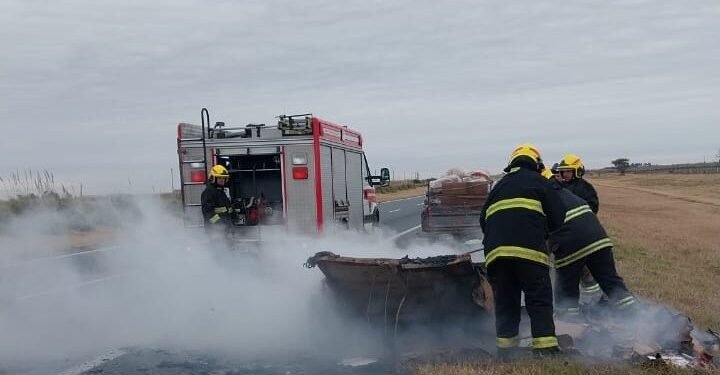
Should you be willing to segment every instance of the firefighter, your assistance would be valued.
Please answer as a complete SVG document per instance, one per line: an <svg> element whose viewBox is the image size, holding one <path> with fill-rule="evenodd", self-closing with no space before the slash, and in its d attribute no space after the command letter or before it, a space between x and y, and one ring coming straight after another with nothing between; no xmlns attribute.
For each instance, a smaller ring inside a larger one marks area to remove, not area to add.
<svg viewBox="0 0 720 375"><path fill-rule="evenodd" d="M533 340L533 350L536 355L542 355L559 353L553 318L553 297L549 272L550 264L546 245L547 229L556 230L562 223L565 213L559 194L560 186L551 183L540 174L540 152L534 147L524 143L513 151L508 165L505 169L506 174L491 191L481 211L480 224L484 233L483 240L487 270L494 294L496 323L496 342L499 358L506 360L512 358L517 353L519 326L521 315L521 292L525 293L526 308L530 317Z"/></svg>
<svg viewBox="0 0 720 375"><path fill-rule="evenodd" d="M219 228L226 229L232 226L232 217L234 213L230 200L225 193L224 188L229 179L229 172L223 165L216 165L211 168L208 178L207 186L201 195L201 200L202 212L206 228Z"/></svg>
<svg viewBox="0 0 720 375"><path fill-rule="evenodd" d="M598 282L598 290L602 290L608 297L610 302L619 310L634 311L636 300L628 290L623 280L617 273L612 251L613 245L600 222L588 203L567 189L561 189L560 194L563 204L567 209L562 226L558 229L551 232L548 240L551 249L555 255L555 264L558 283L556 285L556 298L558 315L567 319L574 320L580 318L579 301L579 284L581 280L589 276Z"/></svg>
<svg viewBox="0 0 720 375"><path fill-rule="evenodd" d="M566 154L557 165L556 169L559 175L559 180L562 186L569 190L574 194L587 202L593 212L597 215L599 208L599 200L597 192L589 182L583 178L585 171L584 165L579 157L574 154ZM600 286L592 276L587 267L584 267L580 281L582 292L591 298L604 298Z"/></svg>
<svg viewBox="0 0 720 375"><path fill-rule="evenodd" d="M559 164L560 163L554 163L551 168L550 170L554 178L559 181L560 177L560 174L558 170Z"/></svg>
<svg viewBox="0 0 720 375"><path fill-rule="evenodd" d="M583 178L585 173L585 169L581 159L577 155L571 154L567 154L562 159L558 165L557 169L559 173L562 186L569 190L573 193L587 202L593 212L597 214L599 207L599 200L598 195L593 185Z"/></svg>

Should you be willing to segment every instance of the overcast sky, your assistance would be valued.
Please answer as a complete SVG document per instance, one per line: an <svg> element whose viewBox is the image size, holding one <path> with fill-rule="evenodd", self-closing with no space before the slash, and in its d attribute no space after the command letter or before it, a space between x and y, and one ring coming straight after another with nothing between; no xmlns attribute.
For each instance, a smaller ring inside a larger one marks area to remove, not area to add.
<svg viewBox="0 0 720 375"><path fill-rule="evenodd" d="M589 167L604 167L615 157L658 163L698 161L715 156L720 146L720 2L715 0L605 1L528 0L524 1L267 1L113 0L87 1L3 0L0 4L0 177L25 168L50 170L60 180L93 193L117 192L138 191L170 190L170 169L177 166L175 136L177 122L199 122L200 107L209 107L212 120L241 125L252 122L272 123L276 114L309 112L355 128L364 134L368 159L373 168L388 166L399 174L419 171L423 176L436 175L452 167L501 169L514 145L533 141L550 161L570 151L581 155Z"/></svg>

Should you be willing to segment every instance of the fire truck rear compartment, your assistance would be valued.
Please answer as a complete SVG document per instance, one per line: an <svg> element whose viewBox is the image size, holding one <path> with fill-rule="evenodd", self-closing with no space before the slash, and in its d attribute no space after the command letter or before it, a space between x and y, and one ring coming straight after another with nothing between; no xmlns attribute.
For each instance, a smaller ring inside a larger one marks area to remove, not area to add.
<svg viewBox="0 0 720 375"><path fill-rule="evenodd" d="M279 153L273 154L247 155L231 155L222 158L229 164L230 180L230 195L235 206L254 204L262 210L260 224L282 224L283 220L282 213L283 208L281 158Z"/></svg>

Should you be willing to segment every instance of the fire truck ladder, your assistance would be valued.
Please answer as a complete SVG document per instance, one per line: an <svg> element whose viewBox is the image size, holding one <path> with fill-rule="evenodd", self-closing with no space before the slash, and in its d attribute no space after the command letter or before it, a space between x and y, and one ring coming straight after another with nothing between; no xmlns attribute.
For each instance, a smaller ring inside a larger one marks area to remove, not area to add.
<svg viewBox="0 0 720 375"><path fill-rule="evenodd" d="M209 111L205 108L201 108L201 113L202 133L201 137L189 138L178 138L178 150L186 148L197 148L197 146L187 145L183 145L183 142L193 142L202 141L202 159L190 160L185 160L183 156L180 158L181 162L180 169L182 172L184 169L184 165L195 164L201 164L206 175L208 173L207 162L207 158L206 137L210 129ZM194 182L181 179L181 193L183 208L183 212L185 213L189 207L200 207L201 203L192 203L187 201L185 192L186 186L195 185L204 185L206 182ZM202 223L200 224L188 223L187 216L183 214L184 218L184 223L186 227L203 227Z"/></svg>

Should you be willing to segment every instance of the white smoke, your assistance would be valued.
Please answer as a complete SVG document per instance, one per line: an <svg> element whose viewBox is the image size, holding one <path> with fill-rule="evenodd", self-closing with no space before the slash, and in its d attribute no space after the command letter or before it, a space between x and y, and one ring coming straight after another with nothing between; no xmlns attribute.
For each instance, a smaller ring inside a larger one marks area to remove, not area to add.
<svg viewBox="0 0 720 375"><path fill-rule="evenodd" d="M112 349L128 347L192 350L237 356L262 356L285 352L311 352L350 355L380 348L379 339L360 322L336 314L331 300L323 293L322 274L318 269L308 270L301 265L317 251L330 251L344 256L388 257L444 255L457 250L448 247L421 242L411 250L398 250L382 232L371 234L343 232L318 239L293 236L283 233L266 233L262 248L256 256L228 250L222 241L212 241L202 233L186 229L178 219L151 200L136 202L141 208L137 216L123 221L121 238L116 248L84 254L29 261L8 256L3 257L0 272L0 332L0 367L27 368L43 363L72 363ZM34 214L13 221L15 244L34 239L49 226L58 225L58 216L45 220ZM2 251L9 255L10 251L4 244Z"/></svg>

